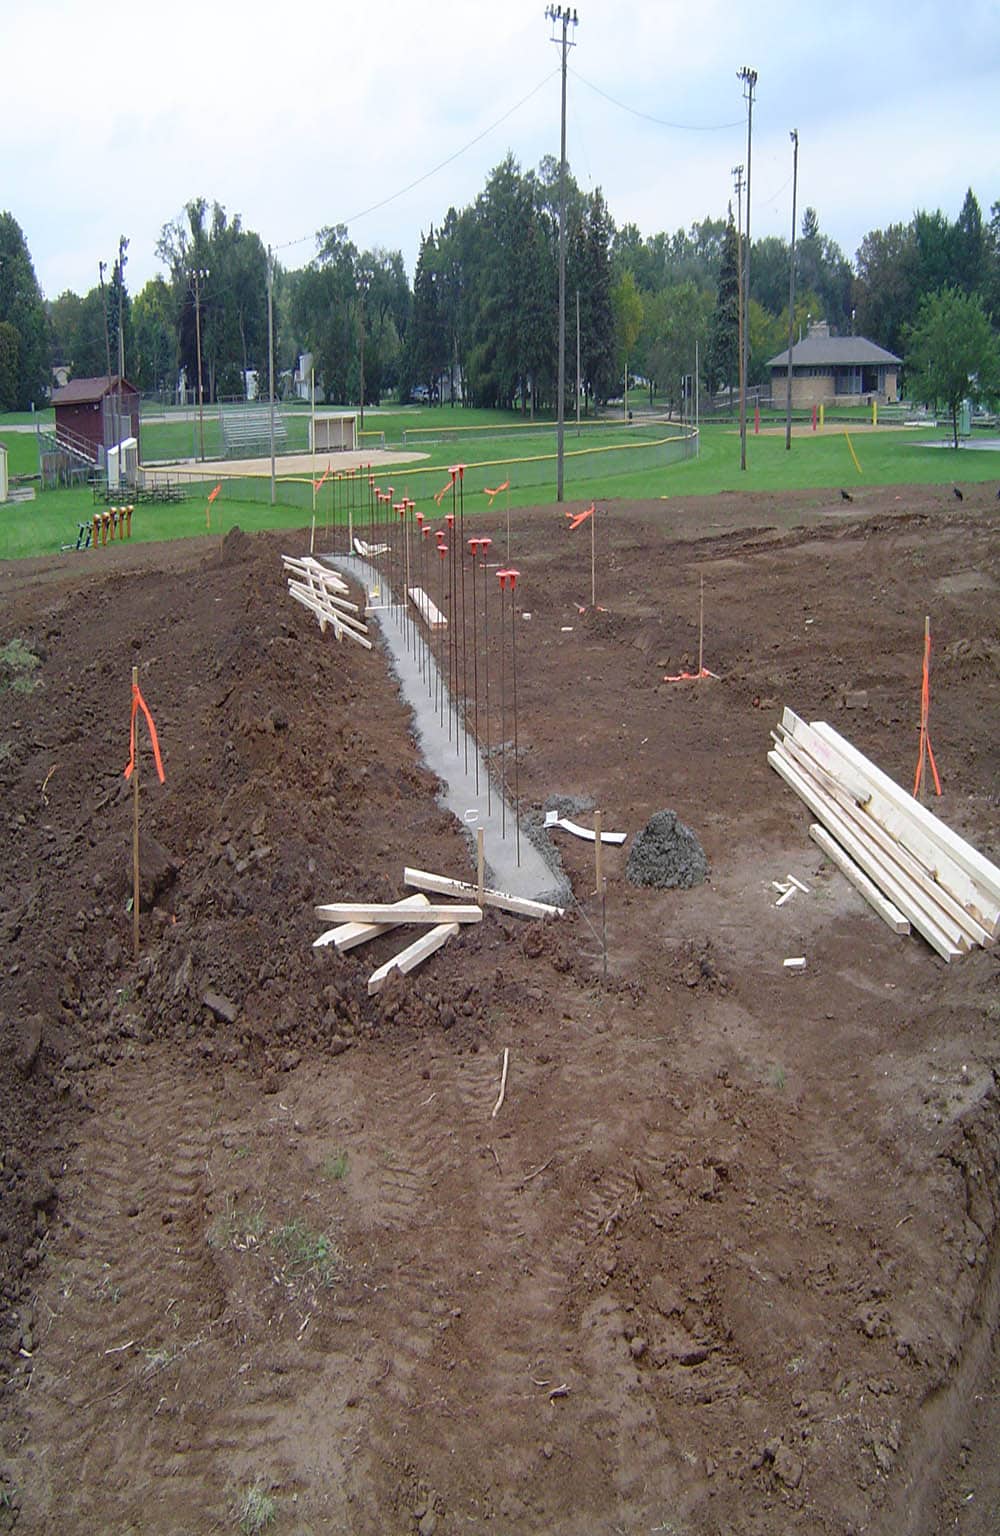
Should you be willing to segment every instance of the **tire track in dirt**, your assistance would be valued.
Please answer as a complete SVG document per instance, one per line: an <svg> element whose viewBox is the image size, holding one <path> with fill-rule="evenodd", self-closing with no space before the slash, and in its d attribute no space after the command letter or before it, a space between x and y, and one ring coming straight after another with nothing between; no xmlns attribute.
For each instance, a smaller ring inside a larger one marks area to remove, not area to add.
<svg viewBox="0 0 1000 1536"><path fill-rule="evenodd" d="M30 1530L62 1530L60 1519L51 1520L71 1487L82 1515L92 1489L96 1512L112 1489L119 1489L124 1508L145 1509L157 1477L154 1445L164 1437L156 1420L167 1389L174 1389L202 1341L224 1325L225 1294L205 1239L208 1182L206 1162L213 1097L210 1082L191 1082L166 1060L119 1069L97 1116L85 1128L67 1171L63 1205L71 1216L51 1246L50 1277L39 1298L40 1346L29 1409L33 1439L47 1447L44 1484L28 1478L40 1497L24 1510ZM102 1421L91 1410L110 1403L122 1412L112 1437L93 1428ZM174 1479L170 1497L181 1490ZM161 1312L164 1292L171 1298Z"/></svg>

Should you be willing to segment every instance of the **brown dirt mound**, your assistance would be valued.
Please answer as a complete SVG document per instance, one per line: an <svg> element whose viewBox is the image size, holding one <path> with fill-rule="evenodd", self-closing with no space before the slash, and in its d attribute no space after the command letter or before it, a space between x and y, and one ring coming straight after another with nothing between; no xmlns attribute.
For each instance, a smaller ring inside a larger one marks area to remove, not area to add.
<svg viewBox="0 0 1000 1536"><path fill-rule="evenodd" d="M343 956L311 948L323 899L398 899L404 863L468 876L468 843L437 802L382 655L338 644L284 595L279 556L296 537L240 535L0 568L4 646L16 637L39 664L0 678L4 968L0 976L0 1284L3 1336L0 1527L27 1532L225 1529L250 1486L273 1498L282 1530L359 1532L682 1530L691 1533L994 1531L998 1504L996 1320L1000 967L987 951L946 968L920 943L886 931L808 841L808 816L765 765L779 703L835 723L897 778L913 772L924 613L933 613L932 729L949 821L995 858L1000 850L999 675L975 637L994 634L996 515L921 489L861 493L849 516L825 493L610 506L600 526L599 615L577 614L590 548L568 551L552 508L512 517L529 621L518 630L521 800L535 813L553 796L602 808L606 824L634 833L665 803L700 831L713 879L691 891L635 890L623 878L628 850L605 849L606 910L594 895L593 846L559 841L579 905L563 922L537 925L493 911L418 971L368 998L367 975L399 947L398 933ZM167 784L141 768L146 898L139 961L130 956L131 789L124 781L132 664L161 733ZM665 657L695 656L701 578L712 683L679 689L663 682ZM792 871L810 888L778 909L772 884ZM510 1049L506 1102L495 1116L503 1048ZM808 955L805 974L783 974L786 954Z"/></svg>

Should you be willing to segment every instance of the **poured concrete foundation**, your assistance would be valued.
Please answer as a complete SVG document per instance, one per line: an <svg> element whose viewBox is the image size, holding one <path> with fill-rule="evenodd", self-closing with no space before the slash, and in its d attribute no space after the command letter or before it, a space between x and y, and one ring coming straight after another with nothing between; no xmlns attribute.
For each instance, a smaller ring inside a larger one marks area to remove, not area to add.
<svg viewBox="0 0 1000 1536"><path fill-rule="evenodd" d="M366 616L378 625L403 695L413 711L413 729L426 765L443 784L441 803L466 827L471 840L474 869L476 830L483 828L487 884L513 895L561 903L569 898L568 882L547 860L518 824L516 811L489 776L487 764L448 689L421 620L397 600L384 575L360 557L326 555L326 562L363 586L373 597ZM468 873L443 869L440 873L464 879Z"/></svg>

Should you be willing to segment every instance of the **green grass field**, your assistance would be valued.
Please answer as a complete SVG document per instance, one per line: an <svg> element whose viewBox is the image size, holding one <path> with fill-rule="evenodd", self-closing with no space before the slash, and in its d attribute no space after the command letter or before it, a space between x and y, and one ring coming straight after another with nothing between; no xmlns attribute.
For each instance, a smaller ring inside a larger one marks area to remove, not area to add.
<svg viewBox="0 0 1000 1536"><path fill-rule="evenodd" d="M859 474L843 431L803 432L786 452L783 432L748 436L747 471L739 469L739 436L732 423L703 427L700 457L665 464L660 450L637 449L635 470L627 470L625 455L608 455L615 472L605 472L601 454L573 455L580 446L636 441L659 431L642 427L638 418L633 429L615 425L577 435L574 421L566 424L565 500L578 501L710 495L721 491L858 490L865 485L977 483L1000 479L1000 460L993 453L960 452L929 446L945 437L945 428L866 432L860 421L850 440L860 465ZM421 508L435 511L431 498L446 480L448 466L460 458L471 466L491 461L499 467L470 480L465 513L487 508L478 486L511 478L510 505L552 505L556 500L554 463L543 459L555 452L555 429L540 422L534 432L523 431L523 418L512 413L407 407L366 412L365 428L385 432L387 447L401 442L404 431L419 429L437 440L420 443L421 464L395 468L390 475L397 492L413 496ZM95 507L89 489L41 491L33 502L9 504L0 509L0 559L53 553L76 540L78 524L90 520ZM211 509L211 534L216 535L237 524L246 530L303 526L312 514L309 480L278 484L278 505L271 507L267 477L228 483ZM176 506L139 505L133 520L133 539L153 541L206 534L206 485L193 484L188 501ZM198 421L167 420L151 420L143 429L143 457L147 461L196 456ZM36 476L38 465L35 435L2 430L15 419L0 417L0 440L7 448L10 477ZM306 450L308 410L284 415L291 449ZM218 423L205 415L206 455L219 452ZM331 486L320 496L319 521L329 517ZM454 427L481 429L456 434Z"/></svg>

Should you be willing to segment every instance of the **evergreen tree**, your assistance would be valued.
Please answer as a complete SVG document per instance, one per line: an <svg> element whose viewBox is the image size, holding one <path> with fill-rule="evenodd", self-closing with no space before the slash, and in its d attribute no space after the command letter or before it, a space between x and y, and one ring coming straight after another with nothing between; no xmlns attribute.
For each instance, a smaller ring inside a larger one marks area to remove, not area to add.
<svg viewBox="0 0 1000 1536"><path fill-rule="evenodd" d="M17 382L14 408L20 410L43 405L48 396L49 372L48 325L44 302L24 236L12 214L4 212L0 214L0 321L12 325L18 336Z"/></svg>
<svg viewBox="0 0 1000 1536"><path fill-rule="evenodd" d="M618 373L615 352L615 321L612 301L614 224L599 187L585 200L579 220L568 229L567 292L567 313L575 318L575 290L580 294L581 380L588 410L591 401L604 401L614 392Z"/></svg>
<svg viewBox="0 0 1000 1536"><path fill-rule="evenodd" d="M713 392L722 388L732 388L738 383L739 365L739 244L735 224L730 206L722 253L715 308L710 327L704 370L705 381L709 390Z"/></svg>
<svg viewBox="0 0 1000 1536"><path fill-rule="evenodd" d="M432 225L429 233L422 237L415 271L412 318L409 334L408 367L411 378L427 388L429 400L433 400L438 378L447 366L449 359L448 343L441 312L441 299L437 269L437 251L434 230Z"/></svg>
<svg viewBox="0 0 1000 1536"><path fill-rule="evenodd" d="M967 192L952 234L953 253L952 262L952 279L967 295L979 292L985 275L986 263L986 247L981 210L971 188Z"/></svg>

